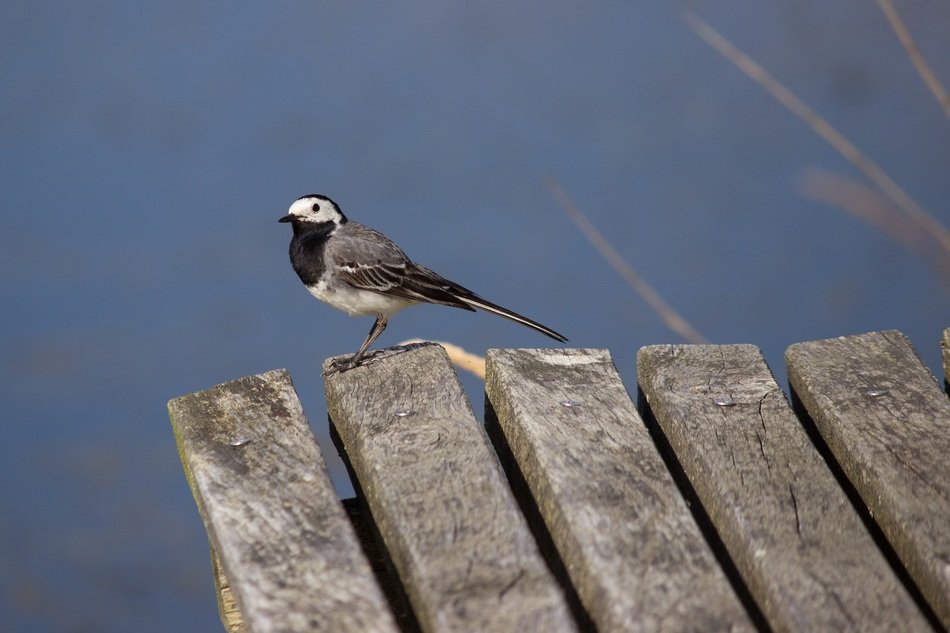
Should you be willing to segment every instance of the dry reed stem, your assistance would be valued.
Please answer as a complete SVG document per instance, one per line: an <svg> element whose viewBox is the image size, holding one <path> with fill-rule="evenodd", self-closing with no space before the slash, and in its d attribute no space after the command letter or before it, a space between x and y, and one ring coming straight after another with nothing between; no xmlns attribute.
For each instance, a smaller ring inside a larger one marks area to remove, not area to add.
<svg viewBox="0 0 950 633"><path fill-rule="evenodd" d="M915 223L907 223L904 214L878 192L865 184L825 170L811 168L804 172L800 180L800 190L803 196L838 208L875 228L885 235L905 246L910 251L929 260L946 285L950 285L950 257L935 241L933 236Z"/></svg>
<svg viewBox="0 0 950 633"><path fill-rule="evenodd" d="M587 239L606 260L661 318L664 324L688 342L698 344L705 344L710 342L671 307L626 261L606 239L552 177L548 176L545 181L548 188Z"/></svg>
<svg viewBox="0 0 950 633"><path fill-rule="evenodd" d="M772 95L782 105L802 120L858 169L912 220L928 231L932 233L943 249L950 253L950 231L921 207L875 163L866 156L834 127L764 69L736 47L707 23L690 11L685 11L683 20L706 42Z"/></svg>
<svg viewBox="0 0 950 633"><path fill-rule="evenodd" d="M950 117L950 97L920 52L915 41L890 0L878 0L880 6L924 83L932 93L948 117Z"/></svg>
<svg viewBox="0 0 950 633"><path fill-rule="evenodd" d="M461 347L450 343L438 341L430 341L441 346L445 349L450 360L454 365L475 375L485 381L485 361L484 357L468 352ZM422 339L411 339L400 342L399 345L408 345L429 342Z"/></svg>

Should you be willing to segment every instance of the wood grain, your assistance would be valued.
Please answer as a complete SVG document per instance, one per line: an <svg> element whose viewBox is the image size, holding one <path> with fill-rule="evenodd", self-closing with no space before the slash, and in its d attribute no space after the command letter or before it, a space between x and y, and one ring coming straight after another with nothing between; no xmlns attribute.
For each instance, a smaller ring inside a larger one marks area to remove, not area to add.
<svg viewBox="0 0 950 633"><path fill-rule="evenodd" d="M346 450L351 465L423 631L558 632L576 629L559 586L546 566L511 493L497 459L442 348L433 344L378 352L367 365L329 376L325 382L330 418Z"/></svg>
<svg viewBox="0 0 950 633"><path fill-rule="evenodd" d="M791 345L786 353L790 384L819 429L820 434L945 628L950 628L950 402L901 332L885 331Z"/></svg>
<svg viewBox="0 0 950 633"><path fill-rule="evenodd" d="M486 391L497 420L585 608L601 633L617 631L751 631L752 624L702 536L624 387L607 350L583 349L533 350L492 349L488 351Z"/></svg>
<svg viewBox="0 0 950 633"><path fill-rule="evenodd" d="M639 384L658 423L753 596L775 631L894 631L929 630L929 626L875 544L848 499L801 426L757 347L746 345L666 345L641 348L638 355Z"/></svg>
<svg viewBox="0 0 950 633"><path fill-rule="evenodd" d="M230 581L226 577L219 558L213 544L209 540L209 547L211 555L212 569L218 606L219 616L226 629L227 633L246 633L247 629L230 585Z"/></svg>
<svg viewBox="0 0 950 633"><path fill-rule="evenodd" d="M240 379L169 401L169 413L185 472L203 519L216 556L243 617L245 630L253 633L311 631L346 632L393 632L397 629L329 479L320 451L310 430L288 374L282 369Z"/></svg>
<svg viewBox="0 0 950 633"><path fill-rule="evenodd" d="M950 327L944 330L941 341L941 348L942 354L945 384L950 385Z"/></svg>

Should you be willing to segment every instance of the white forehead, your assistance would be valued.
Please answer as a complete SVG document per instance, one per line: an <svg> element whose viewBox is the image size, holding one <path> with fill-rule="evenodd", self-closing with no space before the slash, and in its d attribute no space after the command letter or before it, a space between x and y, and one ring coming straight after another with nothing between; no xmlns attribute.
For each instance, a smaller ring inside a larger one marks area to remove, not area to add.
<svg viewBox="0 0 950 633"><path fill-rule="evenodd" d="M331 220L338 216L339 212L334 203L328 199L314 196L308 196L297 199L293 202L289 208L288 213L299 218L314 221L322 221Z"/></svg>

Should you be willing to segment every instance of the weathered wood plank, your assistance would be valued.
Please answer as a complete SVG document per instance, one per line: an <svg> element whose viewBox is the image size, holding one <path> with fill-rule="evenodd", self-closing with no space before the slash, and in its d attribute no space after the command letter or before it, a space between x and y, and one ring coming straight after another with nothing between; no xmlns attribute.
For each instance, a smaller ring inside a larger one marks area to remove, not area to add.
<svg viewBox="0 0 950 633"><path fill-rule="evenodd" d="M945 380L950 384L950 327L944 330L941 342L941 346Z"/></svg>
<svg viewBox="0 0 950 633"><path fill-rule="evenodd" d="M788 348L786 356L790 383L838 462L944 626L950 628L950 402L915 353L909 341L898 331L887 331L795 344Z"/></svg>
<svg viewBox="0 0 950 633"><path fill-rule="evenodd" d="M753 625L702 536L625 389L606 350L586 349L531 350L492 349L488 351L486 392L500 426L585 608L601 633L616 631L751 631Z"/></svg>
<svg viewBox="0 0 950 633"><path fill-rule="evenodd" d="M429 345L380 352L367 365L327 377L326 388L329 415L345 448L350 463L421 626L424 631L556 632L576 630L562 592L545 564L512 495L496 457L441 346Z"/></svg>
<svg viewBox="0 0 950 633"><path fill-rule="evenodd" d="M211 555L212 569L216 593L219 615L227 633L246 633L247 629L231 588L230 583L225 574L214 546L209 539L209 547Z"/></svg>
<svg viewBox="0 0 950 633"><path fill-rule="evenodd" d="M246 630L253 633L304 631L395 632L397 628L328 477L320 451L310 430L288 374L282 369L240 379L169 401L169 412L184 469L214 549L242 614Z"/></svg>
<svg viewBox="0 0 950 633"><path fill-rule="evenodd" d="M757 347L749 345L666 345L641 348L638 355L639 383L653 414L753 596L775 631L894 631L931 630L927 622L878 549L848 499L804 431Z"/></svg>

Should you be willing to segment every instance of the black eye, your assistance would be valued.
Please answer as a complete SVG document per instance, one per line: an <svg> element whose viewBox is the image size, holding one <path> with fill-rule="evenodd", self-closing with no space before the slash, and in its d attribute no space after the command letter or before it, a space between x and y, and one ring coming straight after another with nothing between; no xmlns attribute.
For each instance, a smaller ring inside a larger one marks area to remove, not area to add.
<svg viewBox="0 0 950 633"><path fill-rule="evenodd" d="M320 206L318 203L314 203L311 208L314 213L319 212L320 208Z"/></svg>

